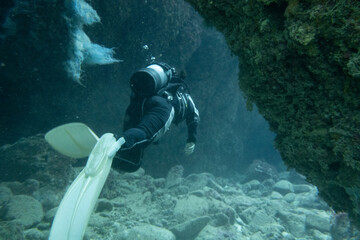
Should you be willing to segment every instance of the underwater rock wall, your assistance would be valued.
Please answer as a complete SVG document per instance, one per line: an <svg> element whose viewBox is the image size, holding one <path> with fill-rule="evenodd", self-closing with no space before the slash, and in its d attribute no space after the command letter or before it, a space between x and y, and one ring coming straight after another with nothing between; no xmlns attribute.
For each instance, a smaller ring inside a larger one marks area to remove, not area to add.
<svg viewBox="0 0 360 240"><path fill-rule="evenodd" d="M254 103L276 134L276 146L287 165L306 176L308 181L317 186L323 199L335 210L348 212L353 221L360 226L360 97L360 3L356 1L321 1L277 0L223 1L187 0L201 13L208 23L214 26L225 35L227 42L233 53L239 56L239 84L245 95L249 110Z"/></svg>

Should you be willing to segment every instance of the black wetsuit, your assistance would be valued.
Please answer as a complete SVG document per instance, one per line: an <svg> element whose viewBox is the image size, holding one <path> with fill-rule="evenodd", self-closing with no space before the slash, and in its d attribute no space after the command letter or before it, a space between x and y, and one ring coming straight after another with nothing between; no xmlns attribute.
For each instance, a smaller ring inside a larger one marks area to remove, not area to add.
<svg viewBox="0 0 360 240"><path fill-rule="evenodd" d="M167 95L166 97L156 95L148 98L141 98L132 96L130 104L127 109L124 121L124 131L122 135L125 140L125 142L116 156L113 163L113 167L129 172L136 171L140 166L140 161L142 154L144 148L154 141L160 138L168 129L171 123L179 124L181 122L185 120L188 128L188 135L187 142L196 142L196 137L197 127L200 119L198 111L190 95L184 92L181 86L178 91L174 94Z"/></svg>

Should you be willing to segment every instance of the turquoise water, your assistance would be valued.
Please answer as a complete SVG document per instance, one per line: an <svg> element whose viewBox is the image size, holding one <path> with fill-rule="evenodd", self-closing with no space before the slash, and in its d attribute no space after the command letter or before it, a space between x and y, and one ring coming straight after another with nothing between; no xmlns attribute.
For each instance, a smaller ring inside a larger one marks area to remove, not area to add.
<svg viewBox="0 0 360 240"><path fill-rule="evenodd" d="M256 108L251 112L247 111L243 95L238 86L238 75L242 73L237 58L232 55L222 35L214 29L203 24L203 19L184 1L37 1L12 0L0 3L0 100L3 112L0 117L0 166L3 172L0 178L0 239L47 239L57 208L67 189L86 164L87 158L77 159L69 158L54 151L44 139L44 134L55 126L71 122L84 122L99 136L107 132L120 136L122 131L122 123L130 95L129 80L132 73L154 61L164 61L187 73L187 82L200 113L201 120L198 130L198 141L193 155L187 157L182 153L186 140L186 124L174 126L158 145L152 145L145 151L142 168L138 172L130 174L111 170L86 230L84 239L297 239L354 239L358 236L344 212L336 214L319 198L317 189L294 171L286 169L277 150L273 146L275 135Z"/></svg>

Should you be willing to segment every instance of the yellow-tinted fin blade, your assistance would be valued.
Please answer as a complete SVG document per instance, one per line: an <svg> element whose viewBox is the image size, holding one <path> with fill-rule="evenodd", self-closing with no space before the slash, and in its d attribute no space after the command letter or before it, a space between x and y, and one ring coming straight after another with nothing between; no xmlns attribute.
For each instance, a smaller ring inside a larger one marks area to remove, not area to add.
<svg viewBox="0 0 360 240"><path fill-rule="evenodd" d="M49 131L45 136L46 141L56 150L62 154L69 157L76 158L81 158L89 156L92 150L99 139L96 135L86 124L80 123L74 122L76 123L70 123L59 126Z"/></svg>

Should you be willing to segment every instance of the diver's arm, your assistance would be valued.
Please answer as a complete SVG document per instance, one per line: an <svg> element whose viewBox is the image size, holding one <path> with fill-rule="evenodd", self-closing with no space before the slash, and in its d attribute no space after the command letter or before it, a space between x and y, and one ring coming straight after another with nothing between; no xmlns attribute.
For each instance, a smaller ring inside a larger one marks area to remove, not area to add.
<svg viewBox="0 0 360 240"><path fill-rule="evenodd" d="M141 119L138 125L125 130L122 135L125 140L122 150L130 149L137 145L147 144L153 141L153 140L161 129L163 128L169 118L172 109L172 105L168 101L163 98L158 96L154 96L144 101L143 107L142 111L143 111Z"/></svg>

